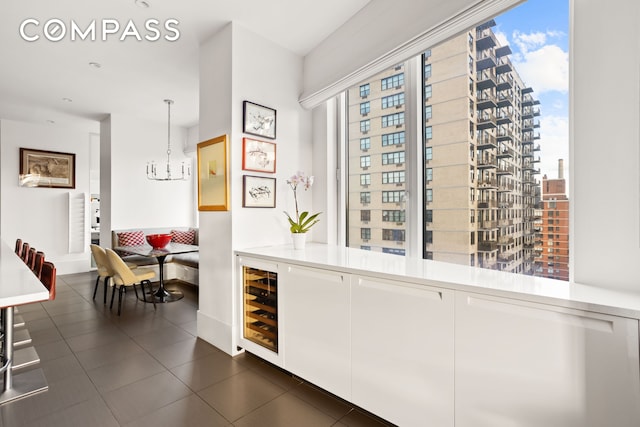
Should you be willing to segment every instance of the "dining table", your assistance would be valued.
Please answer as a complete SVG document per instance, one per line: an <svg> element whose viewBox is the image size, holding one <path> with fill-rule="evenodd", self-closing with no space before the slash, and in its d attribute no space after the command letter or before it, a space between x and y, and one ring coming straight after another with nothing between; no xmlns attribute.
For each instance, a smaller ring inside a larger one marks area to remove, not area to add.
<svg viewBox="0 0 640 427"><path fill-rule="evenodd" d="M165 261L168 256L194 252L199 252L199 246L171 242L162 248L154 248L146 244L134 246L118 246L113 249L123 253L128 253L157 259L159 267L159 285L158 289L152 290L150 296L158 303L166 303L176 301L181 299L185 296L181 291L174 289L166 289L164 281L164 267ZM147 302L152 302L151 300L147 301L146 296L142 299Z"/></svg>
<svg viewBox="0 0 640 427"><path fill-rule="evenodd" d="M3 378L3 384L0 393L0 404L29 396L36 393L48 390L48 385L42 369L33 370L14 375L13 369L14 357L14 310L16 306L49 300L49 291L8 244L4 240L0 240L0 308L2 319L2 365L1 370Z"/></svg>

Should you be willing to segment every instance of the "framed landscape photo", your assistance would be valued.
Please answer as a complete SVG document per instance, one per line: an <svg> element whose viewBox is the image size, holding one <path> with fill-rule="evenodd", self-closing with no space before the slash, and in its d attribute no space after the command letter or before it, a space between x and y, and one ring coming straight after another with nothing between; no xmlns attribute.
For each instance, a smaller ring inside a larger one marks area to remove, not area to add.
<svg viewBox="0 0 640 427"><path fill-rule="evenodd" d="M20 148L20 157L19 182L21 186L75 189L75 154L23 148Z"/></svg>
<svg viewBox="0 0 640 427"><path fill-rule="evenodd" d="M243 207L254 208L275 208L276 204L276 178L243 175Z"/></svg>
<svg viewBox="0 0 640 427"><path fill-rule="evenodd" d="M227 150L227 135L223 135L203 142L197 144L198 181L198 211L227 211L229 206L228 183Z"/></svg>
<svg viewBox="0 0 640 427"><path fill-rule="evenodd" d="M260 105L247 101L243 101L243 132L249 134L272 139L276 139L276 110L271 108Z"/></svg>
<svg viewBox="0 0 640 427"><path fill-rule="evenodd" d="M243 138L243 150L242 169L244 170L261 172L274 173L276 172L276 145L275 143L248 138Z"/></svg>

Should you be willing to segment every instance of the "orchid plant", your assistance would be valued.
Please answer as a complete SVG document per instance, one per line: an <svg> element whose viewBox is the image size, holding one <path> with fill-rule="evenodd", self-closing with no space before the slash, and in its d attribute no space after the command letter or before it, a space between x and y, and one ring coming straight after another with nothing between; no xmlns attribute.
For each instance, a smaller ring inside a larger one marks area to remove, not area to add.
<svg viewBox="0 0 640 427"><path fill-rule="evenodd" d="M314 180L314 176L308 176L303 172L299 171L287 180L287 184L292 188L294 196L295 206L295 217L293 217L286 212L284 212L288 219L291 233L305 233L309 231L309 229L319 221L317 218L321 213L318 213L310 215L309 211L299 212L297 196L297 189L300 184L306 192L312 185Z"/></svg>

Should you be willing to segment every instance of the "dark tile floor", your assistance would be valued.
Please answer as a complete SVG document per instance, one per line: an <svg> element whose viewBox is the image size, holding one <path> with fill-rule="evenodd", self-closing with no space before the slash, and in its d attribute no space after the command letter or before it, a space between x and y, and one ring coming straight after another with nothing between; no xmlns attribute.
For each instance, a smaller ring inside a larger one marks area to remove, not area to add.
<svg viewBox="0 0 640 427"><path fill-rule="evenodd" d="M126 293L120 318L98 298L92 300L95 273L58 276L57 298L53 301L28 305L19 308L41 360L39 367L43 369L49 385L48 391L0 406L0 427L35 426L52 427L151 426L155 427L240 426L383 426L388 424L248 354L233 358L196 337L197 289L186 284L172 283L185 292L185 299L167 304L159 304L155 313L152 305L137 301L132 291Z"/></svg>

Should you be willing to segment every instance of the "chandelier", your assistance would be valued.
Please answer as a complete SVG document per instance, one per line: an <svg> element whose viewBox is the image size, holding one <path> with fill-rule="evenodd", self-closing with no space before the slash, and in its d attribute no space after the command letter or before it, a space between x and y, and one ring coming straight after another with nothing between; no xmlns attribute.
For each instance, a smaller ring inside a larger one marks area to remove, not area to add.
<svg viewBox="0 0 640 427"><path fill-rule="evenodd" d="M171 133L170 129L171 117L171 106L174 101L169 99L164 100L168 107L168 113L167 150L166 152L167 156L166 169L163 171L155 161L148 162L146 169L147 178L151 180L162 181L187 180L190 178L191 172L190 163L186 163L183 161L179 164L171 165Z"/></svg>

